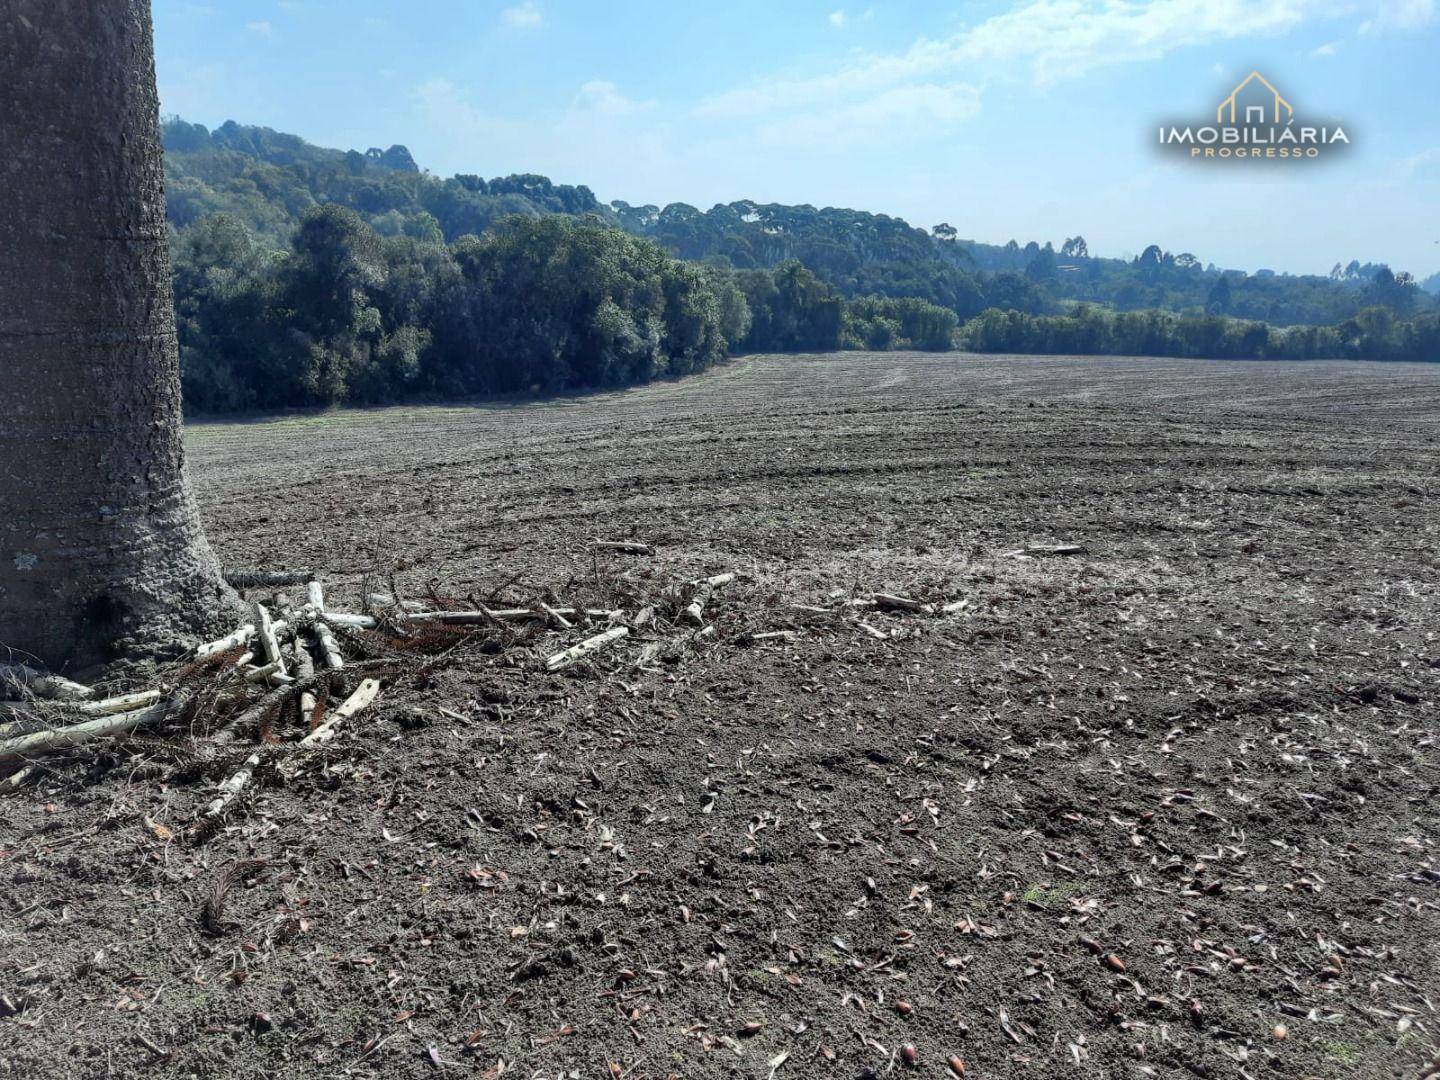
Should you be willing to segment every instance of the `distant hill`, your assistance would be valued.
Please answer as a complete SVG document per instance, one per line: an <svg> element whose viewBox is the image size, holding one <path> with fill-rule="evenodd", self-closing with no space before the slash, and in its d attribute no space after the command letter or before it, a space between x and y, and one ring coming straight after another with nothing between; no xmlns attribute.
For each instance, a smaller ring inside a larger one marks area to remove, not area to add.
<svg viewBox="0 0 1440 1080"><path fill-rule="evenodd" d="M346 206L366 216L381 234L452 240L464 234L479 234L500 218L516 214L535 216L551 213L612 215L586 187L555 185L541 176L517 175L487 181L477 176L457 176L444 181L420 170L404 145L358 152L316 147L293 135L229 122L213 131L173 118L163 128L169 221L183 230L208 214L227 212L277 247L284 245L307 209L329 202Z"/></svg>
<svg viewBox="0 0 1440 1080"><path fill-rule="evenodd" d="M966 240L949 223L921 229L895 217L848 209L732 201L704 211L686 204L633 206L620 200L604 205L583 185L554 184L541 175L437 177L421 169L404 146L343 151L315 146L296 136L231 121L214 130L173 118L164 127L170 221L180 231L215 212L233 215L274 248L284 247L306 210L336 202L362 214L380 234L449 242L467 234L481 234L505 216L584 215L654 240L679 258L745 268L768 268L795 258L844 296L922 297L968 318L989 307L1035 312L1058 311L1086 302L1125 312L1152 308L1191 313L1209 312L1285 325L1335 323L1372 304L1388 306L1402 314L1438 305L1409 276L1355 260L1325 276L1222 270L1189 253L1168 253L1157 243L1132 260L1093 256L1084 237L1066 238L1058 250L1050 243L995 245ZM1440 294L1440 274L1424 285Z"/></svg>
<svg viewBox="0 0 1440 1080"><path fill-rule="evenodd" d="M220 150L233 150L278 166L297 166L342 167L357 173L369 170L379 172L419 172L419 168L407 148L398 144L384 151L373 147L363 154L355 150L343 151L317 147L296 136L257 126L242 126L231 120L211 132L201 125L175 119L166 123L164 130L165 150L176 153L195 154Z"/></svg>

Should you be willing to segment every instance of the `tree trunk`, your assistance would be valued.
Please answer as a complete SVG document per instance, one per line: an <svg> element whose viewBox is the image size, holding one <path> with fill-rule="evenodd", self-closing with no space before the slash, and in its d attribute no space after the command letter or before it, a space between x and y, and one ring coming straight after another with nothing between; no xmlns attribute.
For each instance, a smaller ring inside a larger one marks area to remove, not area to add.
<svg viewBox="0 0 1440 1080"><path fill-rule="evenodd" d="M90 668L122 655L148 653L199 635L232 616L236 605L204 537L183 468L179 371L167 244L149 0L4 0L0 5L0 384L0 646L30 654L54 670Z"/></svg>

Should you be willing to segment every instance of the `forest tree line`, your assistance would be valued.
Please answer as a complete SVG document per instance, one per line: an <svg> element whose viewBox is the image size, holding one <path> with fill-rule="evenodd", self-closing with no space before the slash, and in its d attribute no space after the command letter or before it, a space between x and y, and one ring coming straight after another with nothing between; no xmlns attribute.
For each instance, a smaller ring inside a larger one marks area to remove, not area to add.
<svg viewBox="0 0 1440 1080"><path fill-rule="evenodd" d="M1368 306L1388 306L1402 317L1436 308L1440 274L1422 283L1377 263L1338 260L1327 275L1290 275L1263 269L1250 273L1216 267L1190 252L1171 252L1154 243L1133 257L1113 258L1092 254L1083 235L1059 242L989 244L963 239L949 223L920 229L897 217L847 209L737 201L703 210L679 202L663 207L600 202L589 188L525 174L487 179L474 174L440 178L420 170L405 146L344 152L314 146L293 135L228 122L215 130L171 119L164 129L170 220L181 229L208 213L229 212L275 246L283 246L307 209L331 202L354 209L383 235L434 236L448 241L482 232L505 216L559 213L590 216L653 240L675 257L743 269L770 268L794 257L842 296L876 295L918 297L951 309L963 320L991 307L1044 314L1084 301L1122 311L1156 308L1190 314L1218 314L1281 325L1338 323Z"/></svg>
<svg viewBox="0 0 1440 1080"><path fill-rule="evenodd" d="M505 217L481 236L464 236L451 243L402 235L382 236L354 210L331 204L307 210L285 250L275 251L229 214L209 214L177 234L172 261L185 400L191 411L209 412L567 390L631 385L703 370L731 351L824 351L842 348L953 348L958 321L953 312L921 300L877 297L846 301L793 259L771 270L731 271L670 258L658 245L610 226L562 215Z"/></svg>
<svg viewBox="0 0 1440 1080"><path fill-rule="evenodd" d="M541 176L437 178L420 170L404 146L345 153L312 146L295 136L229 123L214 131L173 119L165 127L167 194L187 408L212 411L618 386L701 370L729 352L974 348L981 351L1128 352L1191 356L1352 356L1433 359L1434 302L1407 276L1353 262L1325 278L1219 272L1153 247L1130 261L1091 258L1080 236L1061 246L978 245L961 241L948 224L925 231L883 214L737 202L702 212L679 203L661 208L600 203L584 186L558 185Z"/></svg>
<svg viewBox="0 0 1440 1080"><path fill-rule="evenodd" d="M1116 312L1090 305L1078 305L1064 315L1035 315L1013 311L990 310L963 325L957 337L961 347L977 352L1069 355L1115 355L1226 359L1342 359L1440 361L1440 312L1428 312L1400 320L1389 307L1369 307L1334 325L1275 327L1262 322L1239 320L1217 315L1185 315L1162 311Z"/></svg>

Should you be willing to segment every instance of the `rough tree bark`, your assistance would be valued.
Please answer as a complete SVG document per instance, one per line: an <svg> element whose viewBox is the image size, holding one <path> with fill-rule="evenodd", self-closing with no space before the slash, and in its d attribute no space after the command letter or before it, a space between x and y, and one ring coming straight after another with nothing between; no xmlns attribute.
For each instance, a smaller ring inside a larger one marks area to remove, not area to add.
<svg viewBox="0 0 1440 1080"><path fill-rule="evenodd" d="M3 0L0 4L0 384L0 647L32 655L54 670L78 670L196 636L233 617L236 605L203 534L183 468L178 360L166 232L149 0Z"/></svg>

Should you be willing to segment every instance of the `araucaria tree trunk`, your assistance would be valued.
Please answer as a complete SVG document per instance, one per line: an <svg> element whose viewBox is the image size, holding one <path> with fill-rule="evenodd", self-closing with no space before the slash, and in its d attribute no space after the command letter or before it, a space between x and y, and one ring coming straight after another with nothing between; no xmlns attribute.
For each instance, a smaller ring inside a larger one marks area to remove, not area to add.
<svg viewBox="0 0 1440 1080"><path fill-rule="evenodd" d="M164 210L150 0L0 0L0 662L33 658L56 670L80 670L132 652L149 652L214 628L236 604L205 539L183 469L178 361Z"/></svg>

